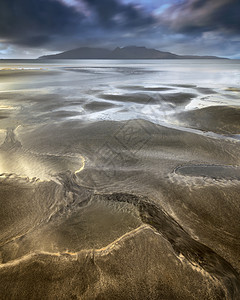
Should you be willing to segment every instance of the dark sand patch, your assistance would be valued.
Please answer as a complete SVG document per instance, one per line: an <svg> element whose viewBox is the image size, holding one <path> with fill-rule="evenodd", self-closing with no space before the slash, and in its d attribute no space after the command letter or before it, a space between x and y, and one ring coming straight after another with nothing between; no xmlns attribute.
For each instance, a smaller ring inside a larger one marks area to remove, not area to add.
<svg viewBox="0 0 240 300"><path fill-rule="evenodd" d="M240 180L240 167L229 166L219 165L190 165L188 166L184 166L178 167L175 171L175 173L186 176L207 177L214 179L235 180Z"/></svg>
<svg viewBox="0 0 240 300"><path fill-rule="evenodd" d="M48 113L43 114L40 116L44 117L56 119L65 119L65 118L78 116L81 113L77 111L66 111L62 110L60 111L56 111Z"/></svg>
<svg viewBox="0 0 240 300"><path fill-rule="evenodd" d="M146 87L142 89L144 90L142 91L167 91L172 90L172 88L160 87Z"/></svg>
<svg viewBox="0 0 240 300"><path fill-rule="evenodd" d="M176 87L189 88L193 88L198 87L196 85L188 84L172 84L174 85L170 85Z"/></svg>
<svg viewBox="0 0 240 300"><path fill-rule="evenodd" d="M172 88L166 87L149 87L139 86L135 85L137 86L119 86L116 88L127 90L145 91L167 91L172 90Z"/></svg>
<svg viewBox="0 0 240 300"><path fill-rule="evenodd" d="M2 112L0 109L0 120L3 119L5 119L9 117L10 115L10 114L6 112Z"/></svg>
<svg viewBox="0 0 240 300"><path fill-rule="evenodd" d="M161 98L165 99L164 100L164 101L172 103L176 105L181 105L188 104L192 99L196 97L196 94L190 93L182 93L181 92L177 93L161 94Z"/></svg>
<svg viewBox="0 0 240 300"><path fill-rule="evenodd" d="M97 74L103 74L105 73L100 71L102 70L100 68L98 71L94 68L90 69L92 68L88 69L76 67L72 67L70 68L63 68L64 71L66 71L80 73L92 75Z"/></svg>
<svg viewBox="0 0 240 300"><path fill-rule="evenodd" d="M92 111L99 111L111 108L117 105L114 105L116 104L111 103L95 101L93 101L88 103L83 106L84 108Z"/></svg>
<svg viewBox="0 0 240 300"><path fill-rule="evenodd" d="M236 134L240 133L240 107L216 106L212 106L203 108L181 113L174 116L184 125L195 129L199 129L205 131L210 131L222 134Z"/></svg>
<svg viewBox="0 0 240 300"><path fill-rule="evenodd" d="M99 96L101 98L107 100L117 101L122 102L130 102L142 104L148 104L149 102L154 103L156 103L156 99L155 99L151 96L147 94L135 93L131 94L120 94L122 95L116 94L103 94Z"/></svg>
<svg viewBox="0 0 240 300"><path fill-rule="evenodd" d="M85 93L85 94L90 95L95 95L100 93L103 91L100 89L88 89L90 90L86 90Z"/></svg>
<svg viewBox="0 0 240 300"><path fill-rule="evenodd" d="M217 93L213 90L209 88L204 88L198 87L200 88L196 88L197 91L202 94L207 95L211 94L215 94Z"/></svg>

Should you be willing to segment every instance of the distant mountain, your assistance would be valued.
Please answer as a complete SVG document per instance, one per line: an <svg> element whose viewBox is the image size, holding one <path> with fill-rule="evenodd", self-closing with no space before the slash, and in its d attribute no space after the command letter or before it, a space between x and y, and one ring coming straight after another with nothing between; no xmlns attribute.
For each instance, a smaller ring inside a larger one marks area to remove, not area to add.
<svg viewBox="0 0 240 300"><path fill-rule="evenodd" d="M149 49L145 47L128 46L123 48L118 47L114 50L110 50L101 48L97 48L83 47L63 52L58 54L52 55L47 55L39 57L39 59L218 59L221 57L211 56L197 56L185 55L187 56L178 55L168 52L164 52L154 49Z"/></svg>
<svg viewBox="0 0 240 300"><path fill-rule="evenodd" d="M173 59L178 58L178 55L173 54L169 52L164 52L157 50L153 49L149 49L145 47L128 46L128 47L121 48L117 47L115 50L111 51L110 57L108 58L115 59Z"/></svg>
<svg viewBox="0 0 240 300"><path fill-rule="evenodd" d="M82 47L83 48L79 48L63 52L58 54L52 55L48 55L39 57L39 59L107 59L110 55L112 52L112 51L105 49L100 48L96 48Z"/></svg>

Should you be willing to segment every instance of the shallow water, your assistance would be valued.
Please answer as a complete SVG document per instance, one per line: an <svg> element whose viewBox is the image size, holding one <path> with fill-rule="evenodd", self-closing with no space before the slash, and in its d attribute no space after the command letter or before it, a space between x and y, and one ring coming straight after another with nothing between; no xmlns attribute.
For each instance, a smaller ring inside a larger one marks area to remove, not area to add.
<svg viewBox="0 0 240 300"><path fill-rule="evenodd" d="M92 60L30 61L1 61L0 66L0 269L0 298L8 299L240 299L240 220L240 146L240 61L223 60L103 61Z"/></svg>

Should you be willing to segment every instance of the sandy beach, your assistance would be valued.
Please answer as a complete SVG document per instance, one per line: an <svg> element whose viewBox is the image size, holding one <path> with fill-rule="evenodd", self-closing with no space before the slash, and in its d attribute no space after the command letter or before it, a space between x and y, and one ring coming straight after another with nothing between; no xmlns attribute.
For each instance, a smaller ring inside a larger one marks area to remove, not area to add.
<svg viewBox="0 0 240 300"><path fill-rule="evenodd" d="M239 85L240 63L229 61L175 61L78 61L49 61L1 62L0 67L0 284L0 299L44 299L240 299L240 220L240 126Z"/></svg>

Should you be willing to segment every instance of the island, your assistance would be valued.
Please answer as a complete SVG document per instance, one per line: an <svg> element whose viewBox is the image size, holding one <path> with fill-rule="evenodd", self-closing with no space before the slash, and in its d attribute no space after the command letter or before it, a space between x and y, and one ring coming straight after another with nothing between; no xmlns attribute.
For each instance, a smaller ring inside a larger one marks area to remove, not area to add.
<svg viewBox="0 0 240 300"><path fill-rule="evenodd" d="M165 52L154 49L150 49L145 47L131 46L125 47L118 47L112 50L101 48L82 47L75 49L59 53L52 55L45 55L38 58L41 59L225 59L221 57L211 56L207 56L185 55L180 55L174 54L170 52Z"/></svg>

